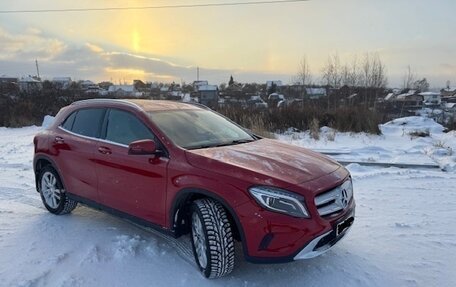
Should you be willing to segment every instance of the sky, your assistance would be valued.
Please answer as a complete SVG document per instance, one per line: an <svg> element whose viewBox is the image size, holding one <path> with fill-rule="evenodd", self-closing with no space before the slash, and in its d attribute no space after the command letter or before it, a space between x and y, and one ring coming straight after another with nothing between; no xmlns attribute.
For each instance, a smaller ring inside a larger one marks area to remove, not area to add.
<svg viewBox="0 0 456 287"><path fill-rule="evenodd" d="M449 80L456 86L456 0L310 0L305 2L260 5L138 10L0 14L0 75L24 76L36 74L35 59L38 59L41 77L70 76L73 80L90 79L97 82L107 80L116 83L129 83L134 79L165 82L192 82L197 78L196 67L200 67L200 78L216 84L228 81L231 74L238 82L264 82L268 80L281 80L285 83L291 82L297 73L300 60L305 56L309 62L314 82L318 83L328 56L337 54L342 62L350 62L353 57L361 58L366 53L377 53L387 68L388 82L390 87L401 87L408 65L417 77L428 79L432 87L444 87ZM17 0L1 0L0 10L87 8L242 2L253 2L259 0L144 0L140 1L92 0L68 1L46 0L35 1Z"/></svg>

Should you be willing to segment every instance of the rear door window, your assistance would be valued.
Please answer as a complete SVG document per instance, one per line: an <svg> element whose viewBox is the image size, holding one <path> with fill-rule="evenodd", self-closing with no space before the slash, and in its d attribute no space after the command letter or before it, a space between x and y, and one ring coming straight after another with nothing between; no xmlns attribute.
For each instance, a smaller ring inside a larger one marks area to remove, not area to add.
<svg viewBox="0 0 456 287"><path fill-rule="evenodd" d="M126 145L134 141L146 139L154 139L154 135L152 133L145 125L142 121L132 114L128 112L120 110L114 109L110 109L108 116L106 134L106 140L117 143L121 144Z"/></svg>
<svg viewBox="0 0 456 287"><path fill-rule="evenodd" d="M105 113L105 109L82 109L77 112L71 131L78 134L89 137L95 137L93 138L99 137L100 127L102 123Z"/></svg>

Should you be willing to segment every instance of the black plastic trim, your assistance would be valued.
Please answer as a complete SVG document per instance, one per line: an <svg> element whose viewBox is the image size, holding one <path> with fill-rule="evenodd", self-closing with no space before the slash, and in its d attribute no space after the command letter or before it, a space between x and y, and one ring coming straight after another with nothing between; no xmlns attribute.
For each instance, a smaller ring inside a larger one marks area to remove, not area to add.
<svg viewBox="0 0 456 287"><path fill-rule="evenodd" d="M274 237L274 235L273 233L269 233L265 235L260 243L258 250L266 250L272 241Z"/></svg>
<svg viewBox="0 0 456 287"><path fill-rule="evenodd" d="M41 154L34 156L33 164L33 168L35 176L35 179L36 191L39 192L38 179L38 175L36 168L37 162L40 160L45 160L51 163L52 167L54 168L58 175L65 190L66 190L66 188L62 177L58 167L55 163L49 156Z"/></svg>
<svg viewBox="0 0 456 287"><path fill-rule="evenodd" d="M151 222L132 215L126 213L91 200L76 195L71 193L67 192L67 196L71 199L94 209L100 210L110 214L130 221L137 224L156 230L172 237L176 237L174 232L159 225Z"/></svg>

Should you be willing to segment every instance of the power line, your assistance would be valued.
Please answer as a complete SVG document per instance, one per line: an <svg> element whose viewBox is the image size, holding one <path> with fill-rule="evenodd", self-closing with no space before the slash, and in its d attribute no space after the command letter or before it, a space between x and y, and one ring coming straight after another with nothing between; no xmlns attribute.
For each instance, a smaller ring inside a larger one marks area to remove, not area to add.
<svg viewBox="0 0 456 287"><path fill-rule="evenodd" d="M311 1L309 0L271 0L269 1L241 2L210 3L198 4L169 5L155 6L140 6L118 7L111 7L89 8L76 8L54 9L48 9L26 10L0 10L0 14L27 13L42 13L65 12L78 12L101 11L108 11L131 10L140 10L163 9L188 8L210 7L233 6L258 5L271 4L294 3Z"/></svg>

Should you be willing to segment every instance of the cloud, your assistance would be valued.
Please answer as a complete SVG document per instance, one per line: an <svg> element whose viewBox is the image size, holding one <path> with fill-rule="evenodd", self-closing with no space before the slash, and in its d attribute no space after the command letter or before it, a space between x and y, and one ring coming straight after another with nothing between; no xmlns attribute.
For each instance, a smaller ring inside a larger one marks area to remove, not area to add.
<svg viewBox="0 0 456 287"><path fill-rule="evenodd" d="M54 38L50 38L43 36L39 30L35 29L27 29L22 35L14 35L9 33L0 27L0 41L3 45L0 45L0 60L10 60L14 59L29 60L37 58L48 60L52 58L55 55L60 53L66 49L66 44L61 40Z"/></svg>
<svg viewBox="0 0 456 287"><path fill-rule="evenodd" d="M99 53L104 52L103 48L100 47L94 44L88 43L86 43L86 47L90 49L92 51L96 53Z"/></svg>
<svg viewBox="0 0 456 287"><path fill-rule="evenodd" d="M108 49L102 45L94 43L75 44L44 33L38 29L32 28L27 29L19 35L10 33L0 27L0 74L4 74L20 76L30 74L35 74L35 58L39 61L41 76L45 78L51 78L57 76L69 76L75 79L89 79L97 81L109 80L130 82L134 79L140 79L148 81L163 81L167 82L174 81L178 82L182 80L190 82L196 79L196 66L181 65L169 59L165 60L157 56L141 55L113 49ZM231 74L238 80L250 82L257 81L264 81L271 79L289 80L289 76L278 74L271 74L225 69L213 69L200 67L200 77L213 83L227 82Z"/></svg>

